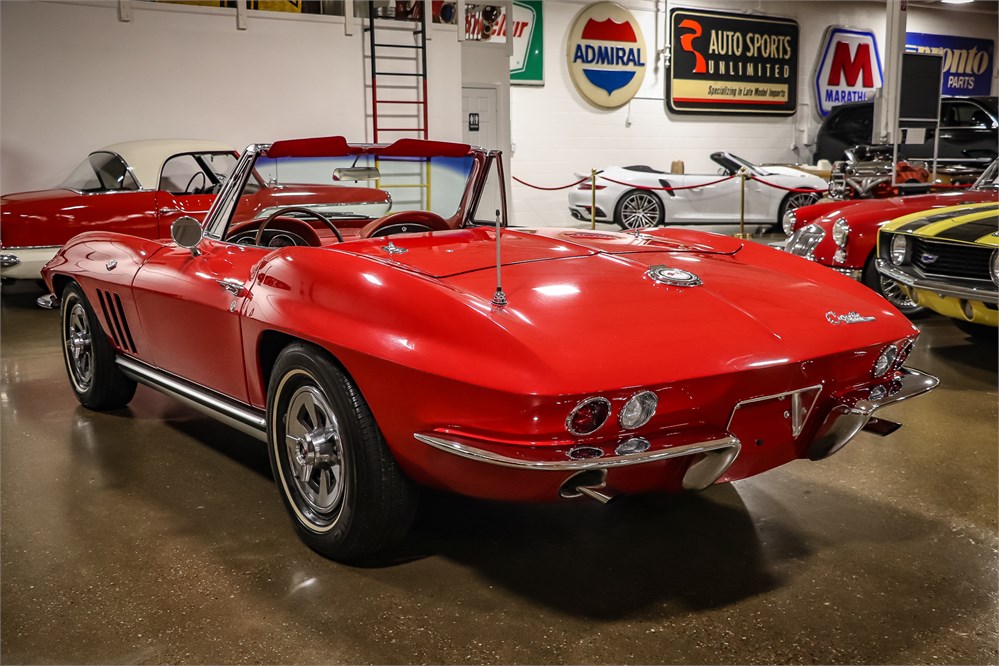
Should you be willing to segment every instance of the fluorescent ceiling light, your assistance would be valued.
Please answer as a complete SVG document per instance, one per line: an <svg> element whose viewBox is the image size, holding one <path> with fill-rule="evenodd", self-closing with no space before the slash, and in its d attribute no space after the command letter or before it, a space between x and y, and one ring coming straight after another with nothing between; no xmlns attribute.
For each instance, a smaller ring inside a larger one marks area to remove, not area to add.
<svg viewBox="0 0 999 666"><path fill-rule="evenodd" d="M944 4L953 4L957 5L964 4L969 4L974 2L974 0L939 0Z"/></svg>

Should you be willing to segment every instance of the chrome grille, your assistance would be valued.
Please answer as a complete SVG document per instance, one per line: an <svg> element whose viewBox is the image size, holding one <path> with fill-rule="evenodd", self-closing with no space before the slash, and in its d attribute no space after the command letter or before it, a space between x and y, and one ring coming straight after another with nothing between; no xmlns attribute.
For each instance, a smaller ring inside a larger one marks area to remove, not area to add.
<svg viewBox="0 0 999 666"><path fill-rule="evenodd" d="M926 275L986 281L991 282L989 263L993 249L985 247L939 241L912 236L913 244L911 258L912 264Z"/></svg>

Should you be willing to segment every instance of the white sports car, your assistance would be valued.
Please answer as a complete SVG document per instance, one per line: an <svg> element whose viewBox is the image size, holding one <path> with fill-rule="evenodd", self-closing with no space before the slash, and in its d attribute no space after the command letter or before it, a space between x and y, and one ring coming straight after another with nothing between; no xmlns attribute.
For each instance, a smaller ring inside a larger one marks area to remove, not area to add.
<svg viewBox="0 0 999 666"><path fill-rule="evenodd" d="M795 168L780 166L759 166L727 152L715 152L709 157L721 167L713 174L684 174L681 163L674 163L674 172L661 171L648 166L611 167L597 172L595 199L595 220L603 222L615 222L623 228L630 229L669 224L739 224L742 195L740 173L745 175L745 223L750 224L779 224L785 212L816 202L828 189L826 180ZM576 219L589 220L594 191L588 180L569 192L569 211Z"/></svg>

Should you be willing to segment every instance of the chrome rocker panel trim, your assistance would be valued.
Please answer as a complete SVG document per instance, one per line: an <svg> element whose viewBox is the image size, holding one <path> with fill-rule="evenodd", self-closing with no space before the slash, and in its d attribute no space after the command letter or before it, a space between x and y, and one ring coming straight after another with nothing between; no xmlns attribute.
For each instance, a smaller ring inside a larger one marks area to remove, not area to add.
<svg viewBox="0 0 999 666"><path fill-rule="evenodd" d="M876 411L882 408L928 392L939 384L938 378L915 369L903 368L899 371L903 374L900 380L900 386L897 391L877 401L862 399L855 401L851 406L847 401L834 407L827 416L807 450L809 460L819 460L829 457L841 449L855 436L866 427Z"/></svg>
<svg viewBox="0 0 999 666"><path fill-rule="evenodd" d="M994 288L966 287L932 279L913 276L891 265L883 259L878 258L876 262L876 267L879 272L889 278L909 287L930 291L941 295L999 305L999 292Z"/></svg>
<svg viewBox="0 0 999 666"><path fill-rule="evenodd" d="M261 441L267 442L266 423L264 413L249 406L128 357L118 356L115 361L123 373L131 379L177 399L202 412L236 429Z"/></svg>
<svg viewBox="0 0 999 666"><path fill-rule="evenodd" d="M699 454L708 454L689 467L683 479L683 488L690 490L701 490L713 484L728 468L741 451L741 442L733 436L670 448L623 455L580 460L535 461L512 458L445 438L414 432L414 438L423 443L445 452L478 462L524 470L566 472L575 472L593 469L607 469L641 464Z"/></svg>

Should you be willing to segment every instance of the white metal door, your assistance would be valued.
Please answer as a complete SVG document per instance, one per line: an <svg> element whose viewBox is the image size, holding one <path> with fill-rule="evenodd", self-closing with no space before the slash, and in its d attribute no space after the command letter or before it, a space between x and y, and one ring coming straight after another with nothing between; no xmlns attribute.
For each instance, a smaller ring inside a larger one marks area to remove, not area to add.
<svg viewBox="0 0 999 666"><path fill-rule="evenodd" d="M499 149L498 140L498 116L497 93L496 88L474 87L464 87L462 102L463 142L479 146L485 149Z"/></svg>

